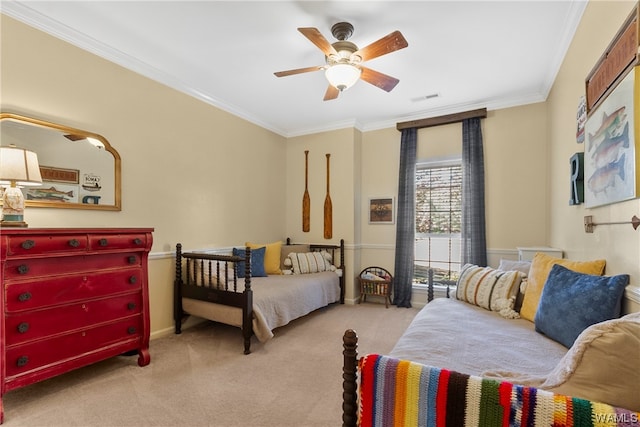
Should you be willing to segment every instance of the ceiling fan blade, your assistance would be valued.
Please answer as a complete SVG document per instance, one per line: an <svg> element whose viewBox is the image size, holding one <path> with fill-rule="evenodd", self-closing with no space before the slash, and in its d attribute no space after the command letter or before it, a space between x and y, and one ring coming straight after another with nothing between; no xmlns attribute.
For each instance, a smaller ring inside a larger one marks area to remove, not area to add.
<svg viewBox="0 0 640 427"><path fill-rule="evenodd" d="M304 27L302 28L298 28L298 31L302 33L306 37L313 43L327 56L334 55L339 55L335 49L327 39L321 34L317 28L309 27Z"/></svg>
<svg viewBox="0 0 640 427"><path fill-rule="evenodd" d="M339 90L333 86L329 84L323 100L325 101L330 100L336 99L337 98L339 94Z"/></svg>
<svg viewBox="0 0 640 427"><path fill-rule="evenodd" d="M322 70L325 66L312 66L314 67L309 67L297 69L288 70L284 71L276 72L273 74L278 77L281 77L310 72Z"/></svg>
<svg viewBox="0 0 640 427"><path fill-rule="evenodd" d="M389 92L399 83L399 80L395 78L362 66L360 67L362 71L361 79L379 88Z"/></svg>
<svg viewBox="0 0 640 427"><path fill-rule="evenodd" d="M364 61L370 60L375 58L404 48L408 46L408 43L400 31L394 31L386 36L355 52L354 52L352 56L359 56Z"/></svg>

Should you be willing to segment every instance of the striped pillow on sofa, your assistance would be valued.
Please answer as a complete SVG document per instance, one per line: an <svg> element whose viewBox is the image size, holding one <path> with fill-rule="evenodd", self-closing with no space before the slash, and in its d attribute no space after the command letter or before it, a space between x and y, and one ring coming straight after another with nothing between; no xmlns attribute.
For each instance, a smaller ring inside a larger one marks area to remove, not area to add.
<svg viewBox="0 0 640 427"><path fill-rule="evenodd" d="M489 310L498 312L505 317L519 317L513 310L517 293L524 275L518 271L503 271L487 267L481 267L471 264L467 264L462 267L457 283L456 294L456 299L470 303Z"/></svg>

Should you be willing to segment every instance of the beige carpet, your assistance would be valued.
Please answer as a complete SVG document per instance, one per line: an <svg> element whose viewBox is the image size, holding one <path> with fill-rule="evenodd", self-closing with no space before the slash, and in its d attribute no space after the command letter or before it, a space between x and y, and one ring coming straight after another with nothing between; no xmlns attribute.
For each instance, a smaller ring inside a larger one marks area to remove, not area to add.
<svg viewBox="0 0 640 427"><path fill-rule="evenodd" d="M342 371L342 336L346 328L356 329L360 339L359 353L388 353L419 310L393 307L387 309L381 304L366 303L358 305L333 305L315 312L275 331L275 337L264 345L252 339L252 354L244 356L240 329L207 322L178 334L151 341L151 364L143 368L137 367L137 356L114 358L49 380L7 393L4 397L5 421L3 427L54 426L259 426L332 427L341 425Z"/></svg>

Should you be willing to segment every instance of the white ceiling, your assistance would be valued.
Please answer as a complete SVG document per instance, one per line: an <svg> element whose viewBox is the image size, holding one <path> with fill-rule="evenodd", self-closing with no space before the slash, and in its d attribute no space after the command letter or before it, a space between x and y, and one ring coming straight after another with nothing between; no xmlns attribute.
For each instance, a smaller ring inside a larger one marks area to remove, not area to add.
<svg viewBox="0 0 640 427"><path fill-rule="evenodd" d="M586 1L280 1L23 1L1 0L3 13L144 75L287 137L346 127L370 130L393 126L397 122L437 116L485 107L489 110L545 101L586 5ZM330 31L332 24L348 20L355 28L351 41L361 48L396 30L400 30L410 45L406 48L366 62L365 66L400 79L400 83L388 93L362 80L333 101L322 101L328 84L322 71L277 78L273 72L324 64L324 54L298 31L297 27L315 27L331 42L335 41ZM438 98L425 98L438 93Z"/></svg>

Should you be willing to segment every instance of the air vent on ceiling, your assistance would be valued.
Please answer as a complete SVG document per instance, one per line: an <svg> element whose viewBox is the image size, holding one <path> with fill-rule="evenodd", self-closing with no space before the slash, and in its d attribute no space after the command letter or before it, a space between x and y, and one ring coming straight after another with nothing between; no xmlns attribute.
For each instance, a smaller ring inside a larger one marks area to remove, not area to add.
<svg viewBox="0 0 640 427"><path fill-rule="evenodd" d="M440 97L440 94L438 93L433 93L431 94L425 95L417 97L412 98L411 100L412 102L416 102L423 101Z"/></svg>

